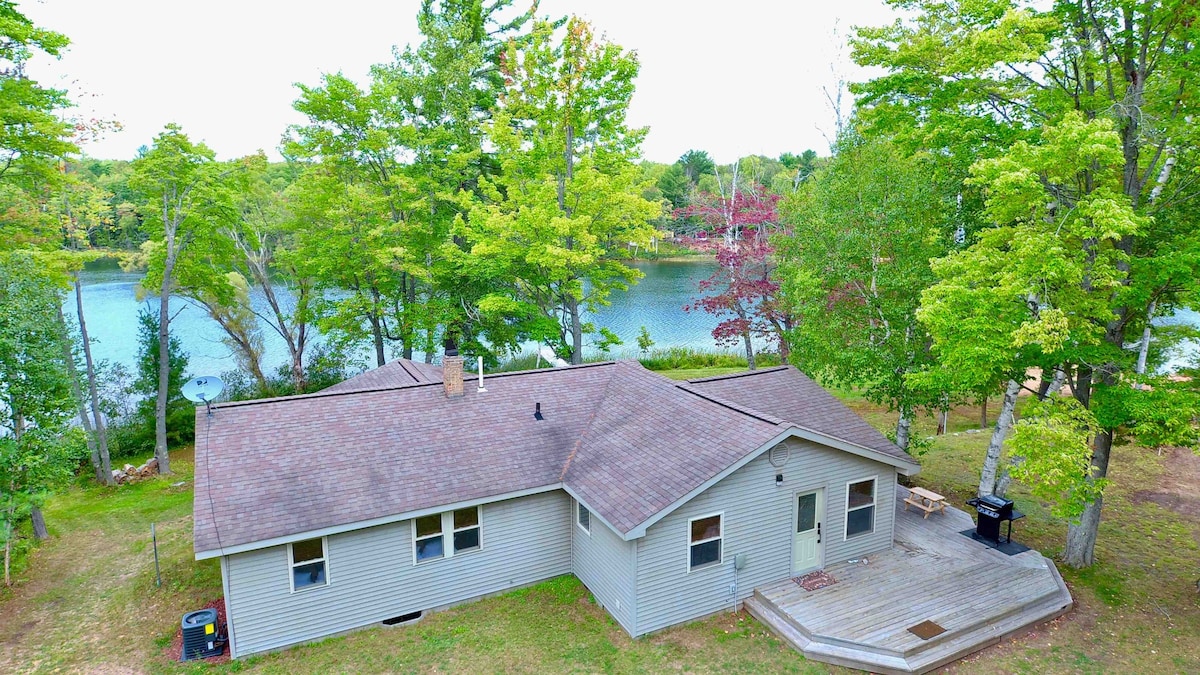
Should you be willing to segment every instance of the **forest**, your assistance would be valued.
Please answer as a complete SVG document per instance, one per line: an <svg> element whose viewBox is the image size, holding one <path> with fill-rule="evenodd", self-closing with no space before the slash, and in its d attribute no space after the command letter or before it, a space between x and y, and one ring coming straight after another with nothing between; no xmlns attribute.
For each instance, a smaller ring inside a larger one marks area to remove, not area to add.
<svg viewBox="0 0 1200 675"><path fill-rule="evenodd" d="M1170 372L1161 366L1196 330L1160 319L1200 305L1200 152L1194 120L1200 83L1195 3L1066 2L890 0L906 17L890 25L857 28L848 41L854 60L879 76L846 85L855 102L825 154L807 150L719 165L700 148L669 165L645 161L639 147L647 131L626 123L639 69L638 55L577 17L545 17L507 1L424 0L417 18L422 41L402 47L360 82L336 72L296 87L294 107L307 121L279 131L280 162L261 154L224 161L172 122L127 161L88 158L88 141L119 128L119 120L77 119L66 92L40 84L29 60L67 50L70 37L31 23L12 0L0 0L0 483L0 534L7 567L20 531L47 537L42 508L51 495L80 480L113 486L114 455L152 448L161 473L172 473L169 449L192 441L193 407L179 395L187 362L172 328L169 299L184 298L219 325L239 375L231 396L250 398L311 392L347 377L346 353L367 348L378 366L395 357L435 359L446 341L498 368L534 341L574 365L603 356L618 340L601 322L607 298L640 278L627 259L647 251L713 256L718 266L690 309L718 317L714 339L752 370L764 359L791 364L829 387L851 389L895 415L890 438L913 456L929 452L929 440L913 431L916 417L999 400L979 474L978 494L1004 494L1015 480L1067 522L1062 560L1073 569L1093 566L1114 446L1195 447L1200 444L1198 362ZM142 313L138 372L117 373L91 356L80 274L84 264L104 257L144 275L139 287L156 310ZM285 341L289 362L276 373L263 364L264 330ZM269 310L250 306L251 288L263 293Z"/></svg>

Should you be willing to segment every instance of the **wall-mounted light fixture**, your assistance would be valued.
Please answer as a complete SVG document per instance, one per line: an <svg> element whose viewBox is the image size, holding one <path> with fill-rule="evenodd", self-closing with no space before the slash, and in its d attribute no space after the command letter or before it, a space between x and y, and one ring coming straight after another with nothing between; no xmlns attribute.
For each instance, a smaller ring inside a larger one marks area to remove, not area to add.
<svg viewBox="0 0 1200 675"><path fill-rule="evenodd" d="M776 474L775 478L775 482L777 486L782 487L784 478L782 472Z"/></svg>

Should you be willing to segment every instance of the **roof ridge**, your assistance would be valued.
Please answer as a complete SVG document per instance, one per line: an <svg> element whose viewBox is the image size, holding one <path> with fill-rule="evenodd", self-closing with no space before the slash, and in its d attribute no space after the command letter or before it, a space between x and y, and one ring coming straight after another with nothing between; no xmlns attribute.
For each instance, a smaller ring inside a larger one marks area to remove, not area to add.
<svg viewBox="0 0 1200 675"><path fill-rule="evenodd" d="M774 425L794 425L795 423L774 416L743 405L737 404L720 397L698 391L688 386L689 382L675 383L676 388L693 395L734 411Z"/></svg>
<svg viewBox="0 0 1200 675"><path fill-rule="evenodd" d="M574 443L573 447L564 462L560 476L560 482L565 481L571 465L583 443L609 395L613 383L616 378L615 368L606 383L603 394L599 397L588 418L587 422L582 428ZM612 365L621 365L622 361L613 361Z"/></svg>
<svg viewBox="0 0 1200 675"><path fill-rule="evenodd" d="M231 408L288 401L375 393L441 385L441 381L425 381L410 384L394 385L338 391L322 390L305 394L222 402L213 404L213 408ZM486 374L485 377L490 379L544 373L560 372L594 367L615 365L618 361L604 361L551 368L544 368Z"/></svg>
<svg viewBox="0 0 1200 675"><path fill-rule="evenodd" d="M401 358L394 361L394 362L418 383L427 383L432 381L429 378L424 376L415 366L415 362L410 359L405 358ZM410 368L408 364L414 364L414 367Z"/></svg>
<svg viewBox="0 0 1200 675"><path fill-rule="evenodd" d="M783 364L767 368L730 373L699 378L690 378L682 382L686 383L698 383L745 377L786 370L793 368L790 364Z"/></svg>

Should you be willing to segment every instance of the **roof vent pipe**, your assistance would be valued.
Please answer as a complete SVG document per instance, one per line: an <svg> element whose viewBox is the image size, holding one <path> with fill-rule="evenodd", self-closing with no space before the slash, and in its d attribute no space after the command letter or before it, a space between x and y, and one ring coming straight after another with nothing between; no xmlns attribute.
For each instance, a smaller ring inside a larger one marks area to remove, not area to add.
<svg viewBox="0 0 1200 675"><path fill-rule="evenodd" d="M541 405L538 401L535 405L535 410L534 419L540 421L544 419L541 410Z"/></svg>
<svg viewBox="0 0 1200 675"><path fill-rule="evenodd" d="M484 360L482 356L478 356L478 383L477 392L482 393L486 392L483 382L484 376Z"/></svg>

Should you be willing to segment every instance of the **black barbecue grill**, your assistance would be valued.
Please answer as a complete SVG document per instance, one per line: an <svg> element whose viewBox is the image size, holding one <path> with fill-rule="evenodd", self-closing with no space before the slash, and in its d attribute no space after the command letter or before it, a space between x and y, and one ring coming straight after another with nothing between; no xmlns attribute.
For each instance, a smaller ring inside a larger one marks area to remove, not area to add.
<svg viewBox="0 0 1200 675"><path fill-rule="evenodd" d="M977 524L976 533L979 537L995 542L1000 542L1000 529L1003 522L1008 521L1008 531L1004 541L1009 541L1011 537L1012 521L1021 518L1024 514L1014 510L1012 500L1007 499L993 495L984 495L967 501L968 505L975 507L977 514Z"/></svg>

